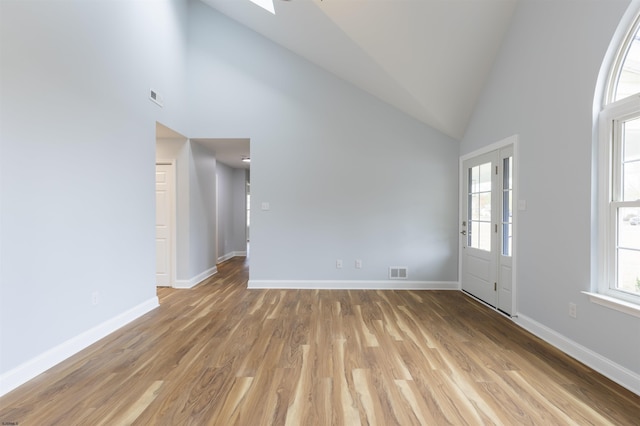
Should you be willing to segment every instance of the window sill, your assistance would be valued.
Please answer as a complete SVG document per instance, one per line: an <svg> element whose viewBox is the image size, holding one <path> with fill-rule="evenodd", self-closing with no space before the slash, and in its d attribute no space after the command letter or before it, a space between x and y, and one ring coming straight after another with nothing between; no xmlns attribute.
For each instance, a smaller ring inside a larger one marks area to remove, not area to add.
<svg viewBox="0 0 640 426"><path fill-rule="evenodd" d="M617 311L625 313L629 315L634 316L640 318L640 305L622 300L612 297L597 293L583 291L582 293L587 295L592 303L598 304Z"/></svg>

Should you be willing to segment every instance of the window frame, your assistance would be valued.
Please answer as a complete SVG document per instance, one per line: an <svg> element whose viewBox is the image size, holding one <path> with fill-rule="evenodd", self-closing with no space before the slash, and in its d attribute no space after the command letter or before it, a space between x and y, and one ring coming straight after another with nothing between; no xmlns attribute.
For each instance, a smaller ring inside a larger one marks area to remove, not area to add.
<svg viewBox="0 0 640 426"><path fill-rule="evenodd" d="M621 123L640 116L640 93L628 97L606 105L602 110L599 117L599 185L598 189L599 199L598 219L599 227L599 267L597 294L590 294L594 302L608 305L620 301L621 310L640 317L640 294L629 293L616 288L617 252L616 248L617 244L618 210L621 206L640 205L639 201L623 202L618 199L622 164L622 159L619 153L622 141L621 132Z"/></svg>
<svg viewBox="0 0 640 426"><path fill-rule="evenodd" d="M604 97L604 110L608 106L618 103L626 99L636 97L632 95L626 98L615 100L619 82L626 59L636 34L640 31L640 14L633 19L633 23L626 32L624 36L623 41L617 51L612 65L610 70Z"/></svg>

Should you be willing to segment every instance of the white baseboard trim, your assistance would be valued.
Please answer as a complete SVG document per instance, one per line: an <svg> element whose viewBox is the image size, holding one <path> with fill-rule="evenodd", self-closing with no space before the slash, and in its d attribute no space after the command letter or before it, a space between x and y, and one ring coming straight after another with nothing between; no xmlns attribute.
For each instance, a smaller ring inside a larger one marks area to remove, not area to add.
<svg viewBox="0 0 640 426"><path fill-rule="evenodd" d="M636 394L640 395L640 375L577 343L549 328L526 316L519 313L513 320L516 324L586 365Z"/></svg>
<svg viewBox="0 0 640 426"><path fill-rule="evenodd" d="M221 263L234 257L233 251L217 258L217 264Z"/></svg>
<svg viewBox="0 0 640 426"><path fill-rule="evenodd" d="M174 283L173 288L184 289L189 289L194 287L203 281L217 273L217 267L215 266L211 268L188 280L176 280Z"/></svg>
<svg viewBox="0 0 640 426"><path fill-rule="evenodd" d="M441 281L416 281L394 280L291 280L249 280L248 285L248 289L313 289L336 290L458 290L459 286L458 282Z"/></svg>
<svg viewBox="0 0 640 426"><path fill-rule="evenodd" d="M247 253L246 251L234 251L219 257L217 261L218 264L228 260L234 257L244 257L248 254Z"/></svg>
<svg viewBox="0 0 640 426"><path fill-rule="evenodd" d="M7 393L89 346L136 319L159 306L158 297L154 297L76 336L48 350L0 376L0 396Z"/></svg>

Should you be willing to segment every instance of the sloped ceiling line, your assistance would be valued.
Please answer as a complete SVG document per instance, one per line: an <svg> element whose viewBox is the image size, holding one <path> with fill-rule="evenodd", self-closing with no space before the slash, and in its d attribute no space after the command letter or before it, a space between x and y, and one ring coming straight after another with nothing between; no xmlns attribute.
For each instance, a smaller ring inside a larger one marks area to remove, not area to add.
<svg viewBox="0 0 640 426"><path fill-rule="evenodd" d="M247 0L201 0L216 10L411 116L455 139L461 139L510 23L518 0L389 0L367 1L347 0L322 2L305 0L275 1L275 16L257 7Z"/></svg>

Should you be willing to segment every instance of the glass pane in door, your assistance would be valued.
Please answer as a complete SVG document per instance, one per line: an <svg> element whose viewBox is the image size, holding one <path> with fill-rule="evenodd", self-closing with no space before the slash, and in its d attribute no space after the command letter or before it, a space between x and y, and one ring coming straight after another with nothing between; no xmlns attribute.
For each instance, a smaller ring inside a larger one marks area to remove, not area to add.
<svg viewBox="0 0 640 426"><path fill-rule="evenodd" d="M492 184L491 179L491 162L468 168L468 215L467 219L469 224L468 229L467 243L468 247L474 248L487 251L491 251L491 219L492 215L491 206L491 188Z"/></svg>
<svg viewBox="0 0 640 426"><path fill-rule="evenodd" d="M503 158L503 180L502 185L503 189L502 193L502 246L501 250L503 256L512 256L512 223L513 209L512 211L513 185L512 171L513 165L512 157Z"/></svg>

